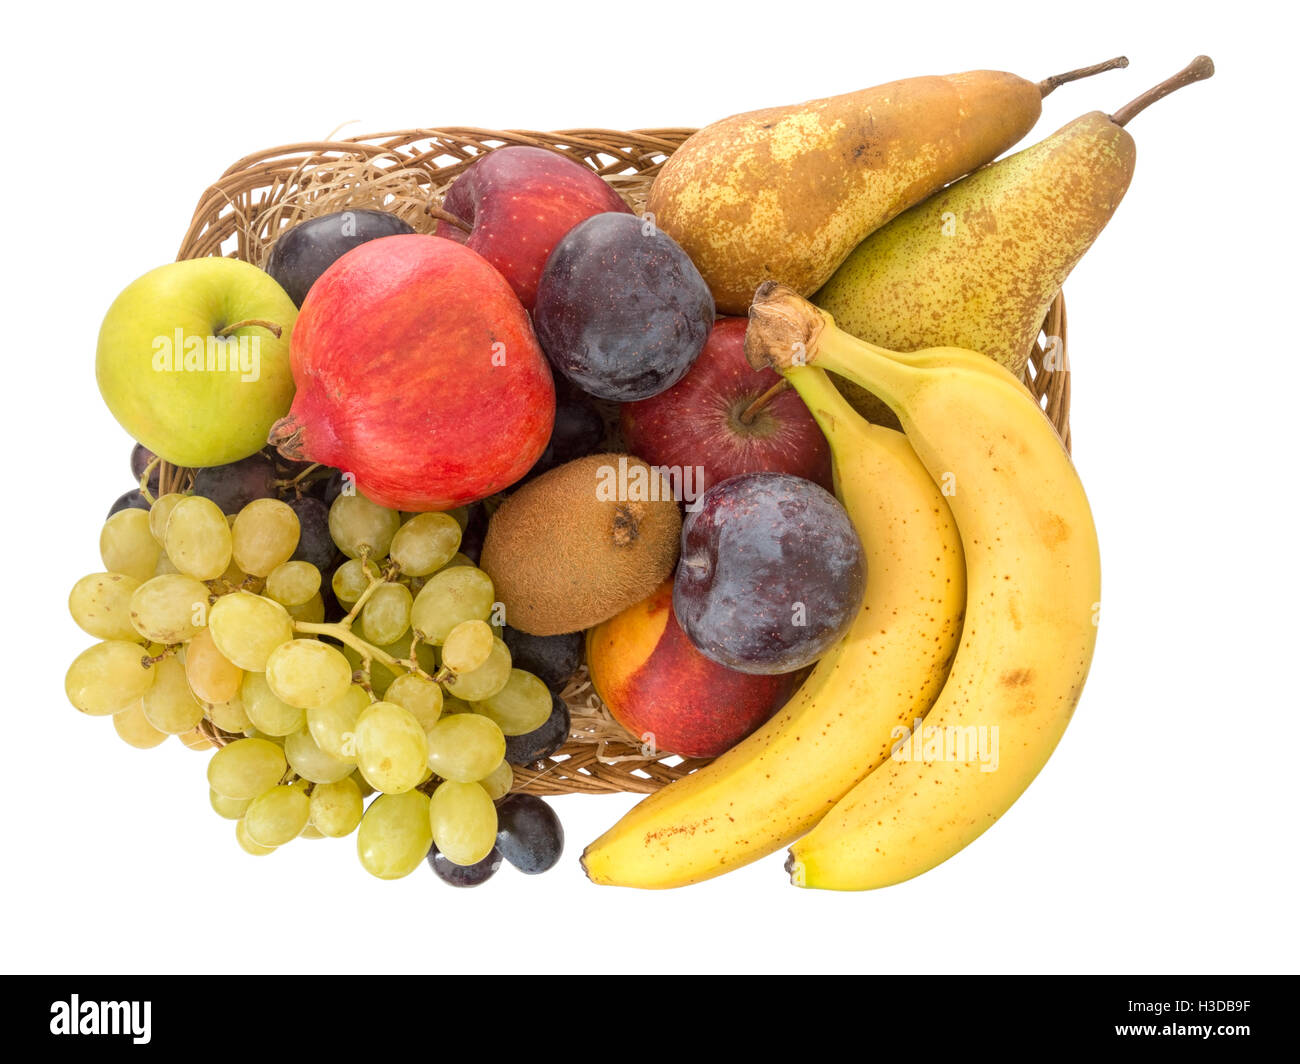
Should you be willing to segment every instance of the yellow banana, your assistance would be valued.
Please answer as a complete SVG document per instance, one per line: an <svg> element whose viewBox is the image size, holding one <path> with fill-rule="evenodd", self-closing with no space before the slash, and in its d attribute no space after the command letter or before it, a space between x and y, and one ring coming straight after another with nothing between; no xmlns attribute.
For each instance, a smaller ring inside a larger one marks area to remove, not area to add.
<svg viewBox="0 0 1300 1064"><path fill-rule="evenodd" d="M863 607L846 636L822 658L789 703L764 727L711 764L645 799L584 851L583 866L595 883L654 888L678 886L712 877L769 854L806 832L865 774L888 757L897 727L907 728L938 696L958 642L965 599L964 567L959 536L945 501L901 433L864 422L840 395L824 372L806 367L788 375L825 432L832 450L837 492L861 537L867 562L867 581Z"/></svg>
<svg viewBox="0 0 1300 1064"><path fill-rule="evenodd" d="M1084 686L1095 643L1100 594L1100 566L1096 532L1082 485L1053 427L1017 380L979 353L937 348L903 358L840 332L828 316L780 285L764 286L756 297L746 348L753 361L809 363L838 373L880 396L896 412L917 455L945 491L961 535L967 567L968 605L960 646L944 689L918 733L849 793L808 835L793 846L787 867L797 885L847 890L876 888L909 879L948 859L981 834L1009 808L1040 771L1063 734Z"/></svg>

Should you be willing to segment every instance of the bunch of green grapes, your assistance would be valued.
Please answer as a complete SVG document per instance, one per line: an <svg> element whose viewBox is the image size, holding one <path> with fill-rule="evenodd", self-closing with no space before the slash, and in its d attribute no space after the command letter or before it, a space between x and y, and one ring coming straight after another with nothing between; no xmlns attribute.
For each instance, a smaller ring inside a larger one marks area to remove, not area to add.
<svg viewBox="0 0 1300 1064"><path fill-rule="evenodd" d="M190 746L217 747L208 765L209 800L216 814L234 821L237 841L249 854L266 855L293 839L357 835L357 853L365 870L385 880L408 875L435 847L454 865L473 866L487 858L497 841L497 803L514 783L504 737L528 734L548 722L554 702L541 679L515 667L500 632L505 620L489 577L459 552L463 515L436 513L406 515L376 505L359 494L340 494L329 508L329 535L346 559L331 575L328 590L342 616L327 622L320 569L294 557L301 529L293 508L278 499L255 499L231 518L202 496L168 494L150 508L114 512L100 534L104 571L81 578L70 593L69 610L77 625L101 641L77 656L66 674L66 695L87 715L111 715L118 734L134 747L153 747L175 734Z"/></svg>

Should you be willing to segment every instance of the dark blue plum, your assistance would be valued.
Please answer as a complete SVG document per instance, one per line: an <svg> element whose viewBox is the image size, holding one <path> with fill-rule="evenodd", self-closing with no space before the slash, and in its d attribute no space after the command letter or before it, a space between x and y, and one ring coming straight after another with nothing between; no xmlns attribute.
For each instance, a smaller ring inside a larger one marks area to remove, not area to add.
<svg viewBox="0 0 1300 1064"><path fill-rule="evenodd" d="M675 578L673 599L675 616L691 642L709 659L738 671L755 674L790 673L812 663L844 635L860 607L865 589L866 564L861 542L846 511L832 495L811 481L783 473L761 472L732 477L708 489L683 523L681 559Z"/></svg>
<svg viewBox="0 0 1300 1064"><path fill-rule="evenodd" d="M498 818L499 828L496 848L506 860L521 872L531 875L547 871L557 863L563 851L564 835L560 820L547 803L537 796L525 794L516 794L508 797L498 805Z"/></svg>
<svg viewBox="0 0 1300 1064"><path fill-rule="evenodd" d="M505 737L506 748L505 760L513 765L527 765L549 756L557 751L568 741L570 729L570 714L568 706L558 695L552 693L552 711L546 722L534 731L519 735Z"/></svg>
<svg viewBox="0 0 1300 1064"><path fill-rule="evenodd" d="M322 273L346 252L364 243L377 238L415 232L410 225L393 214L378 210L350 210L323 215L295 225L277 239L264 268L281 286L297 306L301 306L309 290Z"/></svg>
<svg viewBox="0 0 1300 1064"><path fill-rule="evenodd" d="M709 289L688 256L673 239L636 215L604 212L591 217L570 230L550 254L540 279L534 318L538 339L555 369L590 395L621 402L645 399L671 387L685 375L701 351L715 320L715 305Z"/></svg>

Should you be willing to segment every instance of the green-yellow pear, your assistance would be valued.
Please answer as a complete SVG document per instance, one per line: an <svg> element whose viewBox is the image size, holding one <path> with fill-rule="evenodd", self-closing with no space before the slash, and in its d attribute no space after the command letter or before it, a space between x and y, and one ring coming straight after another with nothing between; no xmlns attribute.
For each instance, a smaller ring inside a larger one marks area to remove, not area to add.
<svg viewBox="0 0 1300 1064"><path fill-rule="evenodd" d="M1021 376L1048 309L1065 280L1111 218L1132 179L1136 157L1135 141L1124 127L1130 118L1166 93L1214 72L1209 58L1202 58L1111 116L1097 111L1081 116L1041 142L969 175L904 213L863 241L812 300L831 314L839 327L866 341L905 353L945 345L980 351ZM881 404L857 386L846 382L840 390L870 419L882 415Z"/></svg>
<svg viewBox="0 0 1300 1064"><path fill-rule="evenodd" d="M1041 113L1041 98L1062 83L1127 64L1123 57L1034 83L1005 72L985 71L907 79L852 93L733 116L699 130L668 159L653 185L646 208L655 222L687 251L713 292L720 314L744 314L759 282L775 278L807 296L819 288L866 235L936 190L996 157L1028 133Z"/></svg>

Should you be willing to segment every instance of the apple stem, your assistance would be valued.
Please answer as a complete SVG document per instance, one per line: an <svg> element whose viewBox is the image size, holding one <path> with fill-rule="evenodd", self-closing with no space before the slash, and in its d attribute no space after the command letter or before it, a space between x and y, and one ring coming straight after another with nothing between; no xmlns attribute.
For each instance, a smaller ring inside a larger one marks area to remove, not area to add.
<svg viewBox="0 0 1300 1064"><path fill-rule="evenodd" d="M467 234L472 233L472 226L463 219L439 206L429 204L425 209L425 213L439 220L444 221Z"/></svg>
<svg viewBox="0 0 1300 1064"><path fill-rule="evenodd" d="M278 340L281 336L283 331L281 325L262 319L246 319L227 326L216 333L217 337L225 338L242 328L249 327L260 327L269 331Z"/></svg>
<svg viewBox="0 0 1300 1064"><path fill-rule="evenodd" d="M782 378L753 401L739 416L739 420L742 424L749 425L760 410L775 396L790 386L786 379Z"/></svg>
<svg viewBox="0 0 1300 1064"><path fill-rule="evenodd" d="M1126 68L1129 64L1128 57L1120 56L1106 61L1060 74L1049 76L1038 83L1040 98L1044 98L1061 85L1111 70Z"/></svg>

